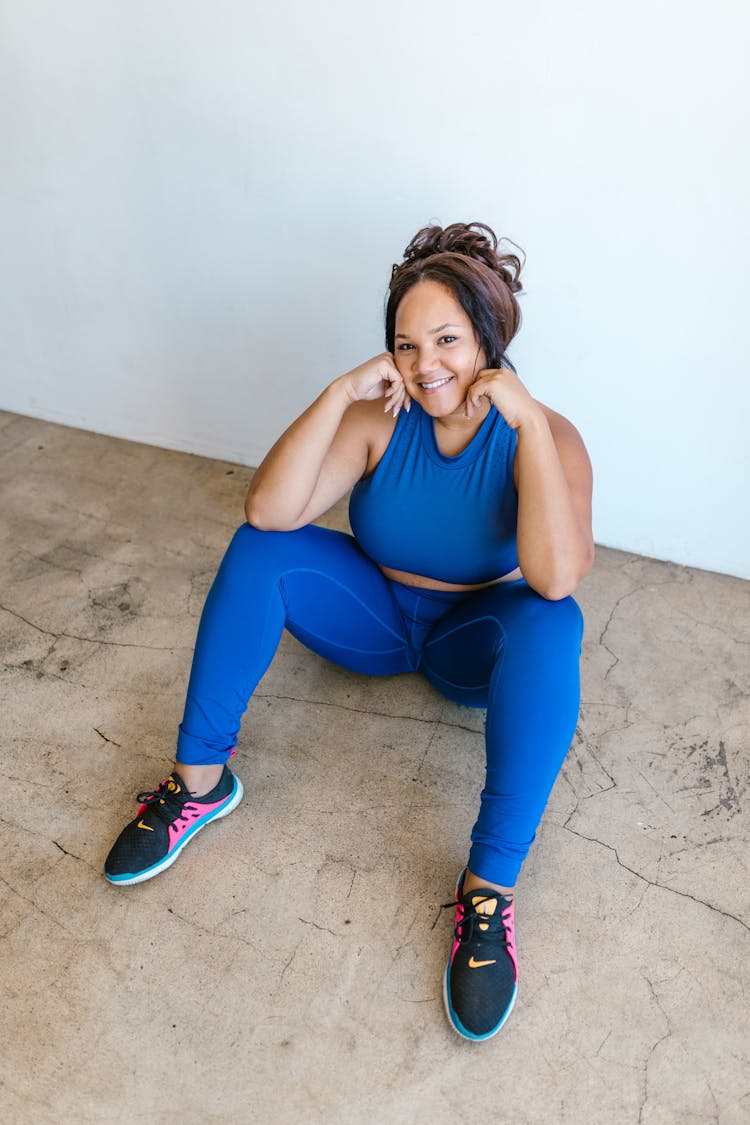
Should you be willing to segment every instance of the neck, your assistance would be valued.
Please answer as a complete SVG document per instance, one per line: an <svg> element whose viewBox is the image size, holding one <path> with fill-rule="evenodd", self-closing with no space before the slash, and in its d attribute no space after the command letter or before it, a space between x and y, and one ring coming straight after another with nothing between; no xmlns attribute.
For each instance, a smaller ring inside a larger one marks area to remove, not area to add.
<svg viewBox="0 0 750 1125"><path fill-rule="evenodd" d="M434 423L448 433L466 433L478 430L490 411L490 403L484 398L482 404L475 412L472 418L468 419L465 414L465 402L454 412L445 416L434 418Z"/></svg>
<svg viewBox="0 0 750 1125"><path fill-rule="evenodd" d="M489 403L485 409L479 409L471 419L467 419L463 413L463 406L455 413L439 418L433 418L434 435L438 448L443 455L451 457L459 454L471 443L489 412Z"/></svg>

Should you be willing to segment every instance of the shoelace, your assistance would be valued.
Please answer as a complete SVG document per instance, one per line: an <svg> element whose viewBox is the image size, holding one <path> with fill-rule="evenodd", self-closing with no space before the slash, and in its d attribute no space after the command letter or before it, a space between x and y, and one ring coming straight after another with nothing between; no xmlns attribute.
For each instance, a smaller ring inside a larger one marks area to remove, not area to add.
<svg viewBox="0 0 750 1125"><path fill-rule="evenodd" d="M475 928L486 925L486 929L478 929L477 936L483 941L501 939L503 946L509 946L508 931L506 924L506 916L510 910L511 902L494 914L479 913L476 908L467 911L465 905L457 900L441 905L441 910L453 908L460 906L464 909L464 916L456 925L454 929L454 937L462 944L473 941L475 934ZM497 895L498 900L502 901L503 896Z"/></svg>
<svg viewBox="0 0 750 1125"><path fill-rule="evenodd" d="M136 798L140 805L146 803L149 811L153 811L167 826L177 820L187 819L183 812L185 805L190 801L190 795L185 796L182 792L178 794L168 790L167 786L168 782L164 781L156 790L138 793Z"/></svg>

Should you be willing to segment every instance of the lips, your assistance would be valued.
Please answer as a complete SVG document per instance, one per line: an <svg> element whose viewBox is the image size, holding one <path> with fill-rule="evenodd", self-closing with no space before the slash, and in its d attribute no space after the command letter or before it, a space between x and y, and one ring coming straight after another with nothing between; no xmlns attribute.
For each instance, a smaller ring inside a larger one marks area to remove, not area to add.
<svg viewBox="0 0 750 1125"><path fill-rule="evenodd" d="M453 378L453 376L449 376L428 382L423 382L419 384L421 388L425 393L430 394L437 392L449 383Z"/></svg>

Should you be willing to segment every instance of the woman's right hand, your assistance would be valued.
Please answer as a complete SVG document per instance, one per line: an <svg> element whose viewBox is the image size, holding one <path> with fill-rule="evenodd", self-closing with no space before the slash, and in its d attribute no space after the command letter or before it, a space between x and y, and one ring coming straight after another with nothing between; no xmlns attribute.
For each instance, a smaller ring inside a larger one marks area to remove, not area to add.
<svg viewBox="0 0 750 1125"><path fill-rule="evenodd" d="M394 419L403 407L409 412L411 401L406 391L402 377L397 368L392 353L384 352L352 370L342 377L350 402L371 401L383 398L385 402L385 413L392 411Z"/></svg>

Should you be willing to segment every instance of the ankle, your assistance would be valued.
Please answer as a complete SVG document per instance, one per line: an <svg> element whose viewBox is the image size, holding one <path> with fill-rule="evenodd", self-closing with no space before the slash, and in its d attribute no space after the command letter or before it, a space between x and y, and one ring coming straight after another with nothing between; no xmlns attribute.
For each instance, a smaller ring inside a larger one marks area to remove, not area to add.
<svg viewBox="0 0 750 1125"><path fill-rule="evenodd" d="M196 765L176 762L174 768L193 797L201 797L208 793L216 786L220 779L224 768L222 764Z"/></svg>
<svg viewBox="0 0 750 1125"><path fill-rule="evenodd" d="M514 887L497 884L477 876L467 867L464 878L462 892L463 894L481 888L488 888L497 891L506 897L512 899L514 896Z"/></svg>

